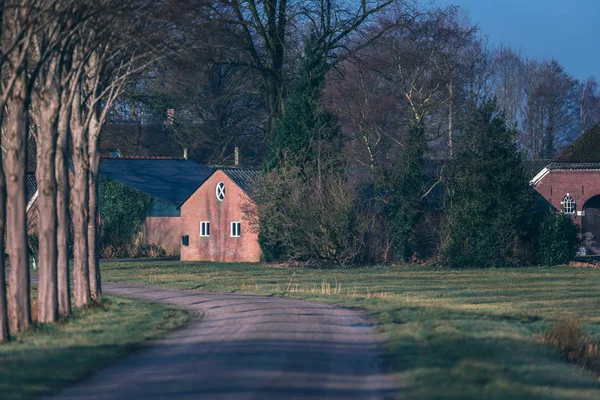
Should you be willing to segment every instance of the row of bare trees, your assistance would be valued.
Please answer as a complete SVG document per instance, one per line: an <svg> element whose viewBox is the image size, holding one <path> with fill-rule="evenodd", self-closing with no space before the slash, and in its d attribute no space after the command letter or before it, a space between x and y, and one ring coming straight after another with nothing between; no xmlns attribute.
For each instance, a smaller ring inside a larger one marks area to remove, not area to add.
<svg viewBox="0 0 600 400"><path fill-rule="evenodd" d="M600 121L600 93L596 80L593 76L581 81L570 75L558 61L554 59L541 61L528 58L508 47L501 47L491 54L492 90L497 97L499 105L506 113L507 122L519 129L519 141L526 154L532 158L552 158L556 152Z"/></svg>
<svg viewBox="0 0 600 400"><path fill-rule="evenodd" d="M30 298L30 285L25 186L28 140L35 140L39 246L38 321L49 324L71 314L69 235L72 230L74 238L73 261L73 296L76 307L85 306L102 295L97 250L99 143L100 132L113 105L131 79L150 64L164 49L164 28L168 25L159 16L167 10L168 2L161 3L148 1L126 2L115 0L84 1L80 0L4 0L1 6L2 19L0 60L2 71L0 106L2 122L2 169L0 173L0 238L5 236L9 268L8 294L6 289L4 257L0 258L0 341L9 340L9 331L18 332L27 329L32 323ZM0 252L4 253L4 241L0 241Z"/></svg>

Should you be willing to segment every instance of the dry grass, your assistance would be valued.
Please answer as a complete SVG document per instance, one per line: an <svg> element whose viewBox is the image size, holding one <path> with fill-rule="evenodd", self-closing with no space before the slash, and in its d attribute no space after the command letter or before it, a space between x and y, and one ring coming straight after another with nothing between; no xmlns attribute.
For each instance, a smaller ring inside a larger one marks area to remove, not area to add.
<svg viewBox="0 0 600 400"><path fill-rule="evenodd" d="M415 400L451 399L524 400L555 400L559 399L596 400L600 398L600 381L597 376L571 363L557 353L549 342L540 340L551 322L558 321L566 315L573 315L596 342L600 342L600 269L570 267L473 270L454 270L420 267L308 268L245 264L161 262L146 263L103 263L103 278L124 283L157 285L211 291L272 295L324 301L364 309L376 322L378 331L386 341L389 354L386 363L399 377L406 388L406 397Z"/></svg>
<svg viewBox="0 0 600 400"><path fill-rule="evenodd" d="M569 317L560 320L544 332L543 336L543 340L552 345L557 352L567 359L567 361L593 371L597 373L600 372L600 354L598 350L598 345L589 334L584 331L578 320L573 317Z"/></svg>

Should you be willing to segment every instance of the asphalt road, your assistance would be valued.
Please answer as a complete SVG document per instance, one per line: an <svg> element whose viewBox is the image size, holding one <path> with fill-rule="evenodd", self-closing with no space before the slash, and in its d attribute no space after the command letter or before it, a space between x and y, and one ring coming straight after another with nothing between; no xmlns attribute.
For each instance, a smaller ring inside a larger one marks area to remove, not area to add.
<svg viewBox="0 0 600 400"><path fill-rule="evenodd" d="M179 305L199 313L203 317L161 340L151 343L133 354L56 395L50 399L88 399L92 400L125 399L323 399L392 399L400 397L400 388L392 376L383 372L381 366L382 343L378 342L373 327L363 312L341 308L333 305L284 298L212 293L103 283L103 292Z"/></svg>

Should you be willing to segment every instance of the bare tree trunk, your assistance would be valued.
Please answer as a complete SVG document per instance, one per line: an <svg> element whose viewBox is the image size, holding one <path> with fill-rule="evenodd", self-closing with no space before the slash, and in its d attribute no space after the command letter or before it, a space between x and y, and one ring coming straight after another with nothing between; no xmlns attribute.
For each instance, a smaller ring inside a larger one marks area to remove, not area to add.
<svg viewBox="0 0 600 400"><path fill-rule="evenodd" d="M68 129L70 117L70 108L65 100L59 113L57 147L55 169L57 185L57 270L59 314L68 317L71 313L70 284L69 273L69 251L68 247L70 222L69 209L69 194L70 186L67 159L68 159ZM67 97L63 93L63 98Z"/></svg>
<svg viewBox="0 0 600 400"><path fill-rule="evenodd" d="M74 264L73 268L74 284L75 304L79 307L89 304L91 296L88 263L88 237L87 233L88 225L88 210L89 198L88 183L89 163L87 149L87 136L84 123L81 119L81 108L79 95L76 95L73 107L71 121L71 128L73 147L74 182L72 192L74 243Z"/></svg>
<svg viewBox="0 0 600 400"><path fill-rule="evenodd" d="M57 125L56 127L59 109L59 96L58 89L53 83L56 72L56 60L52 60L53 65L47 72L46 80L33 99L33 107L38 128L37 137L37 163L36 174L38 189L37 205L38 209L39 253L38 314L38 320L45 323L56 322L59 317L57 279L57 193L55 168Z"/></svg>
<svg viewBox="0 0 600 400"><path fill-rule="evenodd" d="M98 254L98 176L100 160L100 155L98 149L98 141L100 130L100 125L94 116L90 124L89 133L88 153L90 162L90 166L88 178L89 186L89 211L88 234L88 261L90 281L90 289L92 298L97 299L102 296L100 272Z"/></svg>
<svg viewBox="0 0 600 400"><path fill-rule="evenodd" d="M5 131L5 147L4 170L6 177L7 209L7 247L10 260L10 275L9 279L10 289L9 318L12 332L17 332L25 330L31 326L30 291L27 238L26 207L26 191L25 180L28 125L27 113L28 107L27 80L26 71L23 69L15 72L18 77L7 105L7 119Z"/></svg>
<svg viewBox="0 0 600 400"><path fill-rule="evenodd" d="M448 130L448 134L449 140L448 144L449 148L449 158L452 159L453 157L453 86L452 79L449 84L449 109Z"/></svg>
<svg viewBox="0 0 600 400"><path fill-rule="evenodd" d="M6 212L5 205L6 207L6 185L4 171L0 168L0 342L7 341L10 339L8 325L8 316L6 291L5 272L5 248L4 244ZM0 166L2 165L2 153L0 150Z"/></svg>

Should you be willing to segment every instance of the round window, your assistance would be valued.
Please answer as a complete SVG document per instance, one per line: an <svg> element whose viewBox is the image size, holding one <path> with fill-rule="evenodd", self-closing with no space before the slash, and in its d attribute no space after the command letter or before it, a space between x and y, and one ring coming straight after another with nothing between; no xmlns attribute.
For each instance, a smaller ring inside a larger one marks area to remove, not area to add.
<svg viewBox="0 0 600 400"><path fill-rule="evenodd" d="M223 182L219 182L216 187L216 196L219 201L223 201L225 197L226 190L225 189L225 185Z"/></svg>

